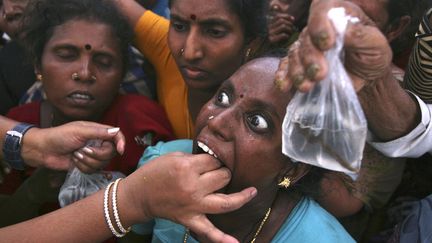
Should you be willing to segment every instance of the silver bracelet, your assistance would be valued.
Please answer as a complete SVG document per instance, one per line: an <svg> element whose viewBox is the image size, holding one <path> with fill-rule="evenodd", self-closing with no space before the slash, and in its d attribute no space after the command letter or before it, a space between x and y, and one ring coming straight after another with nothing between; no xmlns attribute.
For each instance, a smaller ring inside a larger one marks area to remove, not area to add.
<svg viewBox="0 0 432 243"><path fill-rule="evenodd" d="M124 236L125 236L125 234L118 232L114 227L111 220L109 212L108 202L109 192L111 187L114 183L115 182L111 182L106 188L104 194L104 213L105 219L107 223L109 228L114 236L120 238Z"/></svg>
<svg viewBox="0 0 432 243"><path fill-rule="evenodd" d="M123 178L118 178L115 182L114 184L112 196L113 211L116 223L121 232L121 233L125 234L131 231L131 227L128 227L128 229L125 229L121 223L117 207L117 189L119 181Z"/></svg>

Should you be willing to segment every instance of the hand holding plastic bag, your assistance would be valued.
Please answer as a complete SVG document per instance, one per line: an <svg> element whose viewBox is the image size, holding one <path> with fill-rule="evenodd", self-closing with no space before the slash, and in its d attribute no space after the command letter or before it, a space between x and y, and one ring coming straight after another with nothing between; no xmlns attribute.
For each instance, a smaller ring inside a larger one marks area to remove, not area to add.
<svg viewBox="0 0 432 243"><path fill-rule="evenodd" d="M332 21L338 34L335 47L327 52L326 56L330 69L326 78L320 82L308 93L297 92L287 107L287 111L283 123L283 153L294 160L310 164L331 170L343 172L355 179L360 169L362 156L367 132L367 122L350 79L341 61L344 33L349 22L355 22L359 20L345 15L345 8L334 8L329 11L328 16Z"/></svg>
<svg viewBox="0 0 432 243"><path fill-rule="evenodd" d="M100 190L105 188L110 182L114 181L118 178L123 178L126 176L120 172L112 171L101 171L96 173L90 174L86 174L81 172L78 168L74 167L69 170L64 183L60 189L60 192L58 196L60 206L63 207L86 197ZM86 146L100 147L102 142L103 141L93 140Z"/></svg>

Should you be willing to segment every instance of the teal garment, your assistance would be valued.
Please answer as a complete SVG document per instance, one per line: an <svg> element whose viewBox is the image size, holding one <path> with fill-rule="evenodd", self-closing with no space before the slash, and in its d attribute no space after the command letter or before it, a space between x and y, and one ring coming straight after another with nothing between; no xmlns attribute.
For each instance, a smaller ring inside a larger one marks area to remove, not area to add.
<svg viewBox="0 0 432 243"><path fill-rule="evenodd" d="M355 242L335 218L322 208L313 200L305 196L296 206L291 213L272 240L275 243L295 242L310 243L330 243L341 242L346 243ZM185 235L185 227L168 220L160 219L155 219L152 223L132 226L135 233L148 233L153 231L152 243L182 243ZM188 153L192 153L192 140L176 140L166 143L160 142L154 146L148 147L145 151L137 167L139 167L150 160L170 152L180 151ZM198 242L189 235L187 243L194 243Z"/></svg>

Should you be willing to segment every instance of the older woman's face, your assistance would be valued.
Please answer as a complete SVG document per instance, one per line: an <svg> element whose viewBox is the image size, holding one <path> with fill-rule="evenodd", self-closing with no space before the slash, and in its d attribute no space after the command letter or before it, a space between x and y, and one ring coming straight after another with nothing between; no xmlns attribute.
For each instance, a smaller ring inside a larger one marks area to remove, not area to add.
<svg viewBox="0 0 432 243"><path fill-rule="evenodd" d="M19 33L18 33L21 26L22 18L24 10L28 4L30 0L3 0L3 4L1 8L1 17L3 22L2 26L2 30L8 34L11 38L15 38Z"/></svg>
<svg viewBox="0 0 432 243"><path fill-rule="evenodd" d="M222 84L216 94L201 110L196 122L198 146L195 147L197 153L201 153L205 147L211 150L217 157L232 173L232 180L226 189L228 191L237 191L249 186L255 186L259 191L271 188L274 190L277 184L278 177L291 166L289 159L282 154L282 133L281 129L287 103L290 98L288 94L280 92L273 84L274 76L280 60L276 58L259 58L244 65L235 74Z"/></svg>
<svg viewBox="0 0 432 243"><path fill-rule="evenodd" d="M243 26L238 16L230 10L227 4L227 0L214 0L210 1L194 0L176 0L172 2L171 10L171 17L168 40L170 49L175 60L187 85L193 89L207 90L212 92L216 91L220 84L236 71L241 64L245 56L246 51Z"/></svg>
<svg viewBox="0 0 432 243"><path fill-rule="evenodd" d="M122 77L123 71L122 55L119 44L111 29L108 25L93 21L81 20L71 20L54 28L53 34L46 44L42 55L40 68L37 69L43 75L43 86L49 100L60 114L71 120L81 119L86 120L97 120L105 111L117 94Z"/></svg>

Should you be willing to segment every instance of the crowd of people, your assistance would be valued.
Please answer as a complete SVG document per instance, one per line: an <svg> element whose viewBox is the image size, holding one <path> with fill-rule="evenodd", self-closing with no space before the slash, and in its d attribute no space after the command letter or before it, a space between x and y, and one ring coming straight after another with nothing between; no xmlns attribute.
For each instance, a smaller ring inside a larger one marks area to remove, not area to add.
<svg viewBox="0 0 432 243"><path fill-rule="evenodd" d="M4 36L0 52L0 129L2 150L0 160L0 242L98 242L106 240L129 242L431 242L432 227L428 220L432 216L429 155L432 151L431 60L432 2L425 0L307 0L141 0L1 0L0 26ZM329 10L342 7L350 19L343 40L343 63L366 119L368 132L360 166L355 176L329 168L324 162L297 161L282 153L283 122L288 105L297 92L309 93L334 67L327 63L326 52L335 46L337 32L329 17ZM58 206L59 190L73 167L89 175L116 171L125 175L94 194L62 208ZM426 179L417 185L415 193L406 189L413 177Z"/></svg>

